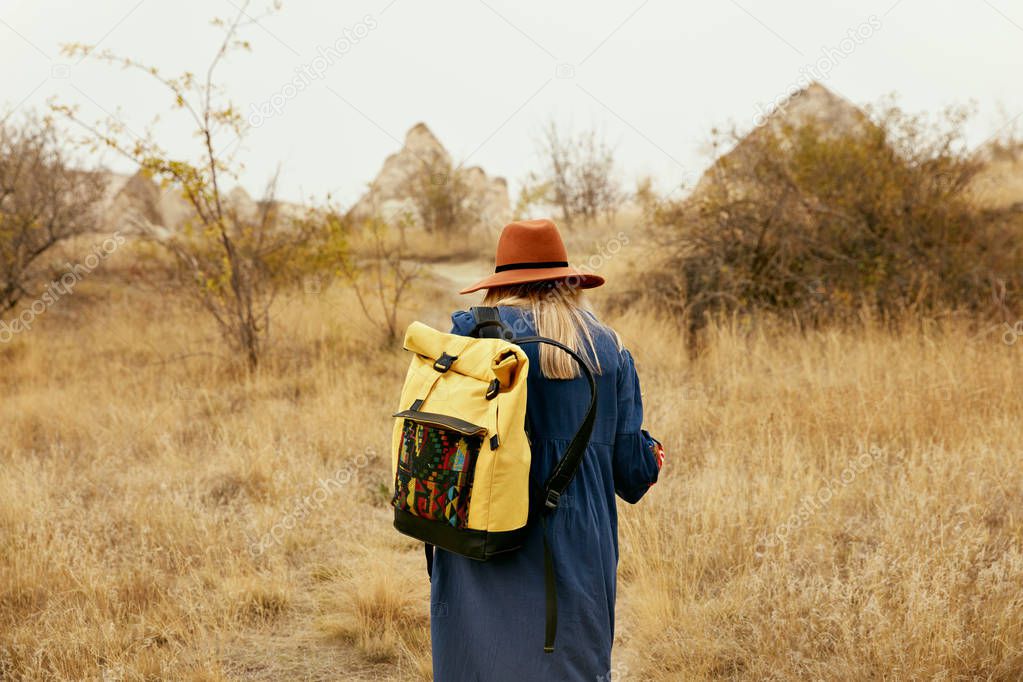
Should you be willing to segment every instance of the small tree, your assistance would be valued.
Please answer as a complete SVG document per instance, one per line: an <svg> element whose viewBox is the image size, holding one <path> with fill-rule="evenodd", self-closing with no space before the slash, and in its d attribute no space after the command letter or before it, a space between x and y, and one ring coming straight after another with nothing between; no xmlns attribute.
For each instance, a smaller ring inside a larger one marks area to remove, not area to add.
<svg viewBox="0 0 1023 682"><path fill-rule="evenodd" d="M369 258L358 262L353 259L343 261L341 275L353 289L365 317L380 329L388 343L398 341L401 333L398 316L400 306L412 283L419 275L422 265L409 259L401 246L388 239L386 223L377 217L365 222L362 228L371 246Z"/></svg>
<svg viewBox="0 0 1023 682"><path fill-rule="evenodd" d="M569 226L577 219L592 221L603 215L611 218L625 197L620 181L616 176L613 151L595 131L584 132L576 136L564 136L553 121L547 125L537 143L538 152L545 166L539 173L530 174L521 191L517 209L524 213L530 204L545 203L558 208L564 223Z"/></svg>
<svg viewBox="0 0 1023 682"><path fill-rule="evenodd" d="M59 244L75 236L95 231L98 227L98 205L103 195L104 183L99 175L70 168L50 122L28 119L20 126L0 124L0 314L15 307L23 297L30 296L44 275L46 257Z"/></svg>
<svg viewBox="0 0 1023 682"><path fill-rule="evenodd" d="M340 279L351 288L365 317L380 333L386 343L392 343L400 338L399 316L400 307L412 284L421 272L422 264L408 258L403 241L389 233L390 224L379 216L356 219L337 210L329 200L323 208L310 208L297 225L312 236L307 245L305 262L318 286L321 274L327 274Z"/></svg>
<svg viewBox="0 0 1023 682"><path fill-rule="evenodd" d="M479 220L480 207L468 180L466 170L453 164L444 154L434 150L425 156L419 156L415 167L404 179L401 194L411 200L415 219L427 233L457 235L467 233Z"/></svg>
<svg viewBox="0 0 1023 682"><path fill-rule="evenodd" d="M74 109L64 106L55 107L88 130L87 142L97 147L110 147L136 162L148 176L158 179L164 189L180 193L193 211L182 231L172 233L145 222L139 225L143 233L169 252L176 266L176 280L214 318L230 348L243 356L250 369L257 368L269 326L269 310L281 283L290 277L289 269L309 235L301 230L283 229L274 197L276 178L269 184L266 195L253 212L228 200L222 184L227 177L237 179L238 165L214 143L223 133L239 139L245 136L246 124L241 114L214 79L218 67L232 51L251 49L248 43L238 37L240 27L255 22L247 12L250 2L242 2L233 18L212 22L224 29L224 37L202 79L188 72L176 77L165 77L157 68L108 52L95 53L89 45L65 45L63 52L69 56L90 57L150 75L170 93L174 109L190 117L202 152L196 161L177 158L165 151L148 135L143 139L133 137L120 123L111 119L93 126L81 120Z"/></svg>

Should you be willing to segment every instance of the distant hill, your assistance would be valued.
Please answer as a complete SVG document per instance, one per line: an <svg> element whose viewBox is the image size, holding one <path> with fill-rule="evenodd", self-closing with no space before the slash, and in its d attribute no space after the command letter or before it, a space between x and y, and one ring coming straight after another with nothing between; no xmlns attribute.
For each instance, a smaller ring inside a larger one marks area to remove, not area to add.
<svg viewBox="0 0 1023 682"><path fill-rule="evenodd" d="M387 218L413 213L413 207L407 188L408 179L421 171L423 165L437 158L449 166L452 162L450 155L433 133L424 123L418 123L407 132L403 146L399 151L387 157L382 167L364 195L358 200L351 210L350 215L359 218L377 215ZM507 184L504 178L488 176L480 167L464 168L464 178L470 189L470 199L482 223L501 225L510 220L511 210Z"/></svg>
<svg viewBox="0 0 1023 682"><path fill-rule="evenodd" d="M769 114L763 123L737 142L731 149L717 158L701 177L688 200L695 205L712 190L726 189L734 195L745 191L738 178L745 174L737 171L747 165L760 139L768 132L784 136L785 131L813 123L826 133L846 134L864 130L873 125L864 110L833 92L820 83L813 83L785 101ZM971 184L973 195L987 208L999 209L1016 207L1023 211L1023 144L1007 145L993 141L976 152L984 167Z"/></svg>
<svg viewBox="0 0 1023 682"><path fill-rule="evenodd" d="M703 174L686 202L694 206L712 191L726 190L734 196L747 191L742 185L747 174L739 172L754 154L757 143L767 132L780 133L813 121L826 132L847 133L865 129L872 124L864 111L819 83L813 83L778 106L764 121L713 162ZM437 157L451 164L450 154L425 123L418 123L408 131L401 149L387 157L368 189L350 210L350 216L363 217L375 214L388 218L412 213L412 203L407 194L407 178L421 168L422 160ZM129 231L143 221L167 230L179 229L192 213L189 204L175 192L162 190L156 183L139 173L129 175L106 172L108 187L103 210L105 228ZM1023 207L1023 145L1008 146L993 142L977 152L985 166L972 185L977 199L990 208ZM511 218L511 208L507 184L504 178L489 176L479 167L464 168L464 177L470 188L470 198L481 217L481 223L499 227ZM228 200L242 212L254 212L259 205L240 187L228 192ZM284 212L297 214L303 208L299 205L281 202Z"/></svg>
<svg viewBox="0 0 1023 682"><path fill-rule="evenodd" d="M161 189L158 184L139 171L132 175L109 172L104 173L107 184L103 208L104 224L110 231L119 230L128 233L137 232L143 224L170 230L179 229L191 213L190 208L184 198L172 191Z"/></svg>
<svg viewBox="0 0 1023 682"><path fill-rule="evenodd" d="M741 139L727 152L718 157L703 174L690 196L690 201L697 202L714 188L721 189L725 187L732 192L741 192L743 188L735 185L737 176L736 168L745 166L755 154L754 149L765 134L771 133L783 135L787 129L798 128L809 123L817 123L823 130L841 134L863 130L872 125L862 109L818 83L813 83L786 100L768 115L764 122Z"/></svg>
<svg viewBox="0 0 1023 682"><path fill-rule="evenodd" d="M180 193L171 189L162 189L159 184L139 171L132 175L106 171L102 173L107 185L102 210L104 228L110 231L120 230L125 234L138 233L144 225L154 229L157 233L181 229L193 213L192 207ZM227 204L241 215L254 216L260 205L240 186L232 189L223 196ZM299 204L278 201L278 207L283 215L297 215L304 209Z"/></svg>
<svg viewBox="0 0 1023 682"><path fill-rule="evenodd" d="M132 175L104 172L107 188L103 209L105 229L132 232L144 223L165 230L179 230L193 213L187 201L177 192L161 189L157 183L139 172ZM359 218L374 215L390 218L411 213L412 204L407 192L407 179L419 170L424 159L439 159L447 164L451 164L451 156L425 124L419 123L409 130L401 149L388 157L365 193L350 210L349 215ZM511 218L511 209L507 183L503 178L488 176L479 166L462 169L462 177L469 189L469 200L481 223L500 226ZM240 186L227 193L226 198L239 212L253 214L258 208L258 203ZM278 202L284 214L297 214L303 209L300 205L287 202Z"/></svg>
<svg viewBox="0 0 1023 682"><path fill-rule="evenodd" d="M979 201L989 208L997 209L1012 208L1023 211L1023 142L1010 145L994 142L983 147L977 152L984 166L970 187Z"/></svg>

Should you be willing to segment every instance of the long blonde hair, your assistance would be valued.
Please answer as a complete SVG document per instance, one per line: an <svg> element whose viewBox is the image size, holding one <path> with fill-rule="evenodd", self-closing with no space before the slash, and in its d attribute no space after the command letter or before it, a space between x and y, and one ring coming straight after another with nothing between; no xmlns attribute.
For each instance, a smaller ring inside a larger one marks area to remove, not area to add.
<svg viewBox="0 0 1023 682"><path fill-rule="evenodd" d="M588 318L589 308L580 289L558 280L545 281L489 288L483 302L488 306L505 305L523 308L534 323L538 335L550 338L569 347L588 361L592 370L599 375L602 371L592 332L594 327L601 326L609 332L620 350L621 344L618 335L612 330L599 324L593 317ZM547 344L540 344L540 364L543 377L554 379L570 379L581 375L575 360L565 352ZM514 330L518 336L524 335L522 330Z"/></svg>

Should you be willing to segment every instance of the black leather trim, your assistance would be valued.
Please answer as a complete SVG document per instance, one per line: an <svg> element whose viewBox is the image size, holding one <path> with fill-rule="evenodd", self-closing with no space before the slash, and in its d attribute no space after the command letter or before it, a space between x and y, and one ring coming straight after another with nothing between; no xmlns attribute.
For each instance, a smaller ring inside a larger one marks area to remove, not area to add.
<svg viewBox="0 0 1023 682"><path fill-rule="evenodd" d="M527 532L527 526L512 531L492 532L468 529L457 529L444 523L424 519L401 509L394 509L394 527L400 532L445 550L476 560L484 561L498 554L518 549L524 544Z"/></svg>
<svg viewBox="0 0 1023 682"><path fill-rule="evenodd" d="M394 413L392 416L396 418L402 418L419 423L424 423L459 432L465 435L476 436L484 436L487 432L486 428L452 416L419 411L415 408Z"/></svg>

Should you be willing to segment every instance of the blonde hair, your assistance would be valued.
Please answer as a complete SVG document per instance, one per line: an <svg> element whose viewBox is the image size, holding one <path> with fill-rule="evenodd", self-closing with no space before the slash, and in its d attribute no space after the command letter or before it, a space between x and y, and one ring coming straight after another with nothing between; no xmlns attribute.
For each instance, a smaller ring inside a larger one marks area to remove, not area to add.
<svg viewBox="0 0 1023 682"><path fill-rule="evenodd" d="M611 334L617 347L621 350L621 343L617 333L592 318L586 319L590 309L579 288L570 286L559 280L545 281L489 288L483 302L490 306L503 305L523 308L534 323L538 335L553 339L569 347L589 362L590 368L599 375L602 371L592 332L593 327L601 327ZM543 376L552 379L571 379L580 375L580 370L575 360L565 352L548 344L540 344L540 365ZM513 330L521 337L522 330Z"/></svg>

